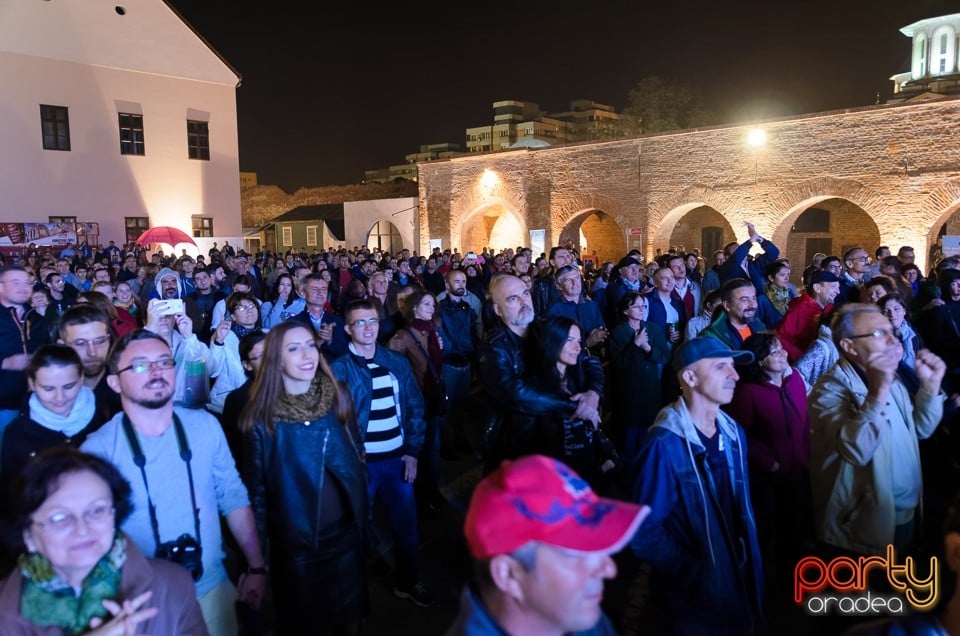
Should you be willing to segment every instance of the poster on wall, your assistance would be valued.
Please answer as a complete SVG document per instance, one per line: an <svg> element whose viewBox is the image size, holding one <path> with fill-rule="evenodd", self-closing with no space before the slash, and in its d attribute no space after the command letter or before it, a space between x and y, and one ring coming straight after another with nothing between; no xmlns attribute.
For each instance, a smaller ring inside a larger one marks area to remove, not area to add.
<svg viewBox="0 0 960 636"><path fill-rule="evenodd" d="M944 235L942 238L942 255L947 256L960 255L960 235Z"/></svg>
<svg viewBox="0 0 960 636"><path fill-rule="evenodd" d="M632 227L627 229L627 244L628 250L643 250L643 227Z"/></svg>
<svg viewBox="0 0 960 636"><path fill-rule="evenodd" d="M534 259L540 255L545 253L545 229L538 229L536 230L530 230L530 244Z"/></svg>
<svg viewBox="0 0 960 636"><path fill-rule="evenodd" d="M442 250L442 239L436 238L429 240L429 247L431 254L435 250Z"/></svg>
<svg viewBox="0 0 960 636"><path fill-rule="evenodd" d="M64 247L72 243L77 244L77 228L75 223L0 223L0 247L27 247L31 244L41 247Z"/></svg>

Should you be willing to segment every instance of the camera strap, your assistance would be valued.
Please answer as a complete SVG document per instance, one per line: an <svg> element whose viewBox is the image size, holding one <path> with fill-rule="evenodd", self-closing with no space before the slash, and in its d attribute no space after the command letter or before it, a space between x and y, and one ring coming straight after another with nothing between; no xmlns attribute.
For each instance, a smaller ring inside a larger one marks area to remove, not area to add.
<svg viewBox="0 0 960 636"><path fill-rule="evenodd" d="M146 459L139 442L137 434L127 415L125 413L122 418L122 425L133 455L134 463L139 467L148 499L148 508L153 532L157 547L161 545L158 522L155 505L150 494L145 468ZM180 420L176 413L173 413L173 422L179 450L180 457L186 464L191 495L191 499L195 523L196 541L201 545L199 509L197 505L191 466L192 452Z"/></svg>

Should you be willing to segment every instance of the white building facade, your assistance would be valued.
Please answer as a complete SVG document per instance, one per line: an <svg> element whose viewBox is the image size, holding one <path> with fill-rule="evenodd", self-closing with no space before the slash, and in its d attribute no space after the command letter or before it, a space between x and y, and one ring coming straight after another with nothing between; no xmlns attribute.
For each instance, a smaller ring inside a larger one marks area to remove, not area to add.
<svg viewBox="0 0 960 636"><path fill-rule="evenodd" d="M162 0L139 0L129 3L98 0L3 0L0 4L0 150L0 223L70 222L98 224L99 243L132 241L147 227L169 225L200 237L239 237L241 230L236 94L240 76Z"/></svg>

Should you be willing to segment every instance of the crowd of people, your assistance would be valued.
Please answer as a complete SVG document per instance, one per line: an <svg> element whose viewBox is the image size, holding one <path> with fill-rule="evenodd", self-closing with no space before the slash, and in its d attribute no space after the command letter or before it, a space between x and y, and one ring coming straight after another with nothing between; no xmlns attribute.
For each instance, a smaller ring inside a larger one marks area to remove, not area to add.
<svg viewBox="0 0 960 636"><path fill-rule="evenodd" d="M536 255L529 248L394 254L366 248L247 253L226 243L201 256L149 254L135 245L29 250L0 267L0 485L8 548L0 559L11 574L0 583L0 633L230 634L249 628L268 597L275 634L299 633L305 624L333 634L359 634L371 608L366 570L372 553L393 563L393 594L425 609L435 603L420 561L422 521L445 506L446 461L467 458L483 467L466 516L465 541L476 566L449 634L611 634L631 618L602 598L604 580L616 577L615 552L649 569L651 598L644 618L651 633L759 634L793 597L793 567L804 555L847 556L942 554L945 521L960 480L954 420L960 412L960 257L941 257L924 275L911 247L853 247L838 255L816 254L801 273L748 222L748 239L708 255L671 247L647 262L637 249L604 264L565 244Z"/></svg>

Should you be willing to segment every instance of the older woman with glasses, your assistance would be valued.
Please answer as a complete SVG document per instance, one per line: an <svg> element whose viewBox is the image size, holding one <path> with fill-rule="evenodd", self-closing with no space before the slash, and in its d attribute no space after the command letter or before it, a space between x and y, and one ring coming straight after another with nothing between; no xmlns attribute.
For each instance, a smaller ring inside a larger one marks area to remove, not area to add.
<svg viewBox="0 0 960 636"><path fill-rule="evenodd" d="M227 314L214 331L210 347L214 370L210 377L215 378L207 408L218 414L222 414L227 395L244 384L247 380L246 370L243 365L239 349L240 338L250 333L260 330L260 307L255 296L247 292L235 292L226 299Z"/></svg>
<svg viewBox="0 0 960 636"><path fill-rule="evenodd" d="M183 636L208 634L195 594L193 582L185 568L169 562L145 557L119 529L132 509L130 485L109 462L69 447L45 450L26 466L16 481L11 503L11 518L18 532L18 567L0 583L0 634L113 636L131 636L135 634L176 634Z"/></svg>

